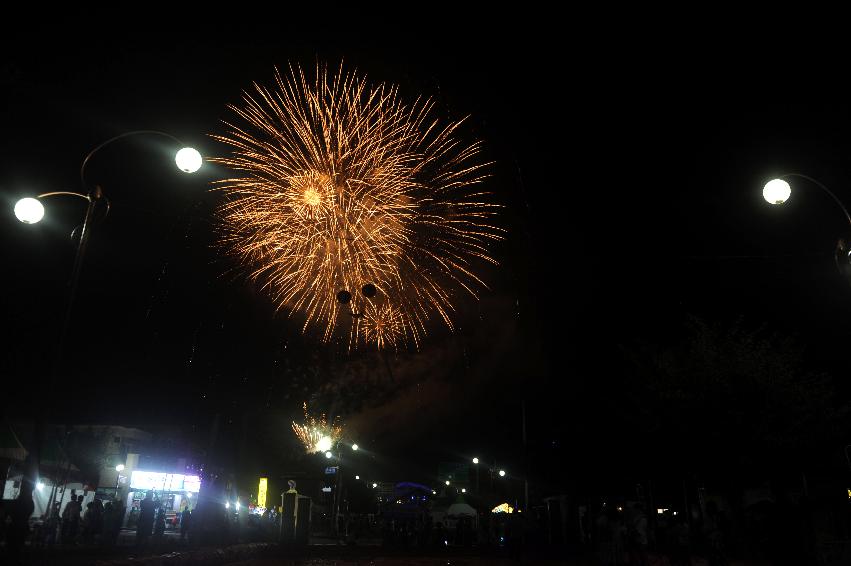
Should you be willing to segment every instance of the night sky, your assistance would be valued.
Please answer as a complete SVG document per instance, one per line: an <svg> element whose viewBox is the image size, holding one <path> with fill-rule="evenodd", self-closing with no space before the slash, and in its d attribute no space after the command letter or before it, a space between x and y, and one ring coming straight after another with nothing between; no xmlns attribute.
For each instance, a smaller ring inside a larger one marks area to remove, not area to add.
<svg viewBox="0 0 851 566"><path fill-rule="evenodd" d="M839 208L814 186L799 187L785 207L770 207L761 199L762 184L781 173L798 172L817 177L850 204L851 106L848 89L817 45L812 55L730 45L710 33L703 41L641 33L576 37L571 26L520 35L505 27L452 36L356 33L327 40L291 27L278 33L229 33L217 27L198 37L133 33L8 43L0 64L0 191L4 335L1 362L6 412L15 419L49 407L57 421L167 425L204 443L214 414L221 414L227 443L255 437L257 466L284 465L296 450L289 425L305 400L318 409L344 414L353 434L397 475L435 473L437 462L486 455L516 468L521 464L520 400L528 400L530 445L539 457L591 462L600 454L619 450L617 389L635 377L617 361L618 352L640 342L676 342L688 315L723 325L738 321L792 337L804 348L806 367L833 375L839 395L848 395L845 339L851 314L851 286L837 274L832 255L835 238L850 235ZM296 62L310 69L317 61L359 69L372 80L399 84L403 97L432 96L449 119L470 115L467 134L485 140L486 156L495 162L489 187L505 209L500 221L510 235L493 250L502 265L482 271L491 289L460 306L457 333L436 329L416 351L391 354L388 367L374 352L347 353L344 344L323 345L275 307L255 286L228 273L232 266L212 249L211 211L217 201L208 184L226 173L212 164L190 177L174 169L167 139L141 136L110 145L93 160L87 177L103 186L113 208L94 229L51 406L45 390L64 313L74 247L69 235L84 215L83 201L46 200L47 217L37 226L20 225L11 213L16 199L51 190L80 190L79 168L85 153L113 135L136 129L164 130L212 157L226 152L210 135L223 133L222 119L253 81L270 84L275 68ZM598 437L587 423L602 412L613 422Z"/></svg>

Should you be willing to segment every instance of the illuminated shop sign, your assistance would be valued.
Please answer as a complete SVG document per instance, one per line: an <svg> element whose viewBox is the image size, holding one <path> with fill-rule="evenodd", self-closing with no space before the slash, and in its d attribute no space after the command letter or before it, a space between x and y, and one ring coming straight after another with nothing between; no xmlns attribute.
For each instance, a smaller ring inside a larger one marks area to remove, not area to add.
<svg viewBox="0 0 851 566"><path fill-rule="evenodd" d="M267 497L268 478L260 478L259 483L258 489L257 506L265 508Z"/></svg>
<svg viewBox="0 0 851 566"><path fill-rule="evenodd" d="M170 474L165 473L136 470L132 472L130 480L130 488L137 490L176 491L184 491L194 493L200 492L200 478L196 475Z"/></svg>

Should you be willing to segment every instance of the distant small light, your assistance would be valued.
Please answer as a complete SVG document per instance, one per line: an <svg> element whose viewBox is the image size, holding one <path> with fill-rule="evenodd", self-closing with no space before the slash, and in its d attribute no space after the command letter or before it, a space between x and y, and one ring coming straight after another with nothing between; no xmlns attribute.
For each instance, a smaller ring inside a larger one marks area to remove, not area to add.
<svg viewBox="0 0 851 566"><path fill-rule="evenodd" d="M333 455L332 452L329 451L325 453L326 458L331 459Z"/></svg>
<svg viewBox="0 0 851 566"><path fill-rule="evenodd" d="M479 459L476 457L474 457L472 461L473 461L474 464L478 464L479 463Z"/></svg>
<svg viewBox="0 0 851 566"><path fill-rule="evenodd" d="M377 488L377 483L373 483L372 486L373 488Z"/></svg>
<svg viewBox="0 0 851 566"><path fill-rule="evenodd" d="M226 509L229 509L230 507L230 503L228 502L226 502Z"/></svg>
<svg viewBox="0 0 851 566"><path fill-rule="evenodd" d="M450 481L448 480L446 480L445 483L446 486L449 486L450 485Z"/></svg>
<svg viewBox="0 0 851 566"><path fill-rule="evenodd" d="M38 483L37 481L36 488L40 491L42 491L44 489L45 485L44 483L39 481Z"/></svg>
<svg viewBox="0 0 851 566"><path fill-rule="evenodd" d="M352 446L352 450L355 451L357 451L359 447L358 446L357 444L353 444Z"/></svg>
<svg viewBox="0 0 851 566"><path fill-rule="evenodd" d="M126 467L122 464L118 464L115 468L116 471L119 472L123 471L125 468Z"/></svg>
<svg viewBox="0 0 851 566"><path fill-rule="evenodd" d="M193 173L199 170L203 161L199 152L193 148L186 147L178 151L175 157L175 161L179 169L187 173Z"/></svg>
<svg viewBox="0 0 851 566"><path fill-rule="evenodd" d="M506 474L507 473L503 470L499 470L499 475L500 477L504 477Z"/></svg>
<svg viewBox="0 0 851 566"><path fill-rule="evenodd" d="M360 479L359 475L357 475L356 474L355 479L358 480Z"/></svg>
<svg viewBox="0 0 851 566"><path fill-rule="evenodd" d="M464 488L461 489L462 493L466 493L466 489Z"/></svg>
<svg viewBox="0 0 851 566"><path fill-rule="evenodd" d="M436 491L434 490L432 490L432 494L435 495L436 495Z"/></svg>

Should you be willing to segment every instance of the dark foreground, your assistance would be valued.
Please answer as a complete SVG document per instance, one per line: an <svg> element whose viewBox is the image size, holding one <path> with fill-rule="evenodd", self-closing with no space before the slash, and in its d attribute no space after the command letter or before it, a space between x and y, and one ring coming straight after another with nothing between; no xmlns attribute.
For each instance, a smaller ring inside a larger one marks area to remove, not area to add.
<svg viewBox="0 0 851 566"><path fill-rule="evenodd" d="M541 565L590 566L601 564L592 556L568 556L550 552L546 554L529 551L518 557L512 557L501 551L479 551L475 549L447 549L443 552L428 553L372 547L313 545L298 549L287 549L271 543L255 543L207 548L152 548L145 553L128 548L119 549L73 548L54 547L28 550L21 564L45 565L139 566L182 565L281 566L409 566ZM768 562L731 560L728 566L768 566ZM670 564L666 558L650 556L649 566L666 566ZM708 566L708 561L696 557L690 562L690 566Z"/></svg>

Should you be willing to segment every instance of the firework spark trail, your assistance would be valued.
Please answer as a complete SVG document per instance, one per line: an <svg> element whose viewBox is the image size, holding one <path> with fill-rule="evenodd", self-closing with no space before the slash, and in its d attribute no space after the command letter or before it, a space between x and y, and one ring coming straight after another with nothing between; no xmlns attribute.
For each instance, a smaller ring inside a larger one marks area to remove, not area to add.
<svg viewBox="0 0 851 566"><path fill-rule="evenodd" d="M308 413L306 401L303 406L305 420L301 424L294 422L292 424L293 431L304 446L307 454L328 450L341 439L343 431L343 427L334 420L329 424L326 415L322 414L319 418L314 417Z"/></svg>
<svg viewBox="0 0 851 566"><path fill-rule="evenodd" d="M232 147L232 156L214 159L241 175L217 183L226 198L218 211L221 248L237 259L247 275L260 283L281 309L304 316L304 331L313 325L322 328L324 341L331 340L338 328L349 326L349 347L360 342L393 347L411 341L418 346L430 320L436 316L452 329L452 315L458 292L473 294L485 285L475 271L481 263L496 263L487 252L490 243L503 237L503 231L491 223L500 206L489 202L490 195L478 188L487 176L487 164L479 162L480 143L465 144L457 134L461 121L443 125L434 117L434 102L421 98L406 106L399 98L397 86L371 85L354 73L344 74L341 67L335 75L318 66L312 83L301 68L290 68L289 76L276 73L274 90L255 84L255 94L244 94L242 107L230 106L241 124L226 123L230 133L215 138ZM353 301L345 308L335 300L339 290L350 290ZM362 297L358 291L369 282L379 290L373 300Z"/></svg>

